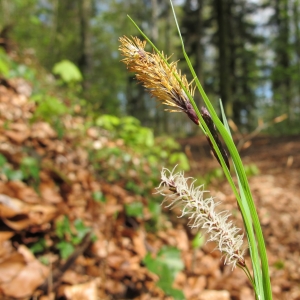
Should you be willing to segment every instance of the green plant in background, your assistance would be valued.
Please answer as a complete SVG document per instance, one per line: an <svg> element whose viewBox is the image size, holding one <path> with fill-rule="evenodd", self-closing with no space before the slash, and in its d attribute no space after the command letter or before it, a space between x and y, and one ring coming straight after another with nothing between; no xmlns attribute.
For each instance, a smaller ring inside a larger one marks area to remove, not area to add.
<svg viewBox="0 0 300 300"><path fill-rule="evenodd" d="M143 216L143 203L139 202L132 202L134 203L126 204L125 207L125 211L127 216L135 217L139 217L142 218Z"/></svg>
<svg viewBox="0 0 300 300"><path fill-rule="evenodd" d="M16 170L12 169L12 168L7 161L6 157L1 154L0 155L0 170L1 174L5 175L8 180L21 180L23 179L23 175L21 170Z"/></svg>
<svg viewBox="0 0 300 300"><path fill-rule="evenodd" d="M91 227L86 227L81 219L76 219L71 227L69 218L66 216L61 220L56 221L56 228L55 232L57 237L59 238L59 242L56 244L56 248L59 250L60 256L64 259L68 258L75 250L75 246L79 244L87 234L91 231Z"/></svg>
<svg viewBox="0 0 300 300"><path fill-rule="evenodd" d="M82 89L81 83L83 79L83 77L78 67L72 62L68 60L62 60L54 65L52 69L53 74L57 75L59 78L57 81L58 85L67 87L67 90L66 90L68 97L72 99L76 93L81 93Z"/></svg>
<svg viewBox="0 0 300 300"><path fill-rule="evenodd" d="M31 250L31 252L35 254L43 252L47 247L46 242L47 241L43 238L40 238L37 242L31 245L29 249Z"/></svg>
<svg viewBox="0 0 300 300"><path fill-rule="evenodd" d="M57 98L53 96L41 94L37 94L30 98L38 104L38 105L30 122L34 122L38 120L42 120L47 122L53 126L57 133L59 138L62 138L64 134L64 126L61 121L61 117L66 114L70 112L70 109L61 101Z"/></svg>
<svg viewBox="0 0 300 300"><path fill-rule="evenodd" d="M260 224L248 182L245 169L231 135L221 101L220 106L222 114L222 123L199 81L189 58L186 53L172 2L170 0L182 47L183 53L195 83L195 88L178 72L176 63L168 63L168 57L161 53L130 17L129 18L142 35L150 44L156 53L151 53L144 50L146 42L134 37L130 39L126 37L120 38L121 45L120 50L124 57L123 61L129 70L136 73L136 77L150 92L154 96L159 99L165 104L171 107L170 111L180 111L185 113L195 124L199 126L206 136L216 157L221 165L224 173L233 191L243 218L250 251L253 273L250 272L243 257L244 252L242 235L237 234L239 230L227 221L228 214L216 214L214 210L216 205L210 198L204 199L201 187L195 188L193 184L188 184L188 180L184 178L182 173L175 174L171 171L168 177L164 168L162 175L162 180L159 190L163 195L166 188L172 193L172 197L167 195L166 199L170 201L171 207L181 201L184 206L183 215L188 214L193 221L192 227L204 227L212 240L218 242L218 249L225 254L226 262L239 267L244 271L254 288L256 299L263 300L271 300L272 296L266 248ZM228 156L219 139L217 131L219 132L229 150L238 184L235 184L231 175ZM194 101L193 96L195 89L199 91L206 106L200 112Z"/></svg>
<svg viewBox="0 0 300 300"><path fill-rule="evenodd" d="M4 50L5 49L0 48L0 74L6 76L8 76L10 67L9 64L9 59Z"/></svg>
<svg viewBox="0 0 300 300"><path fill-rule="evenodd" d="M95 191L97 192L93 192L92 196L94 201L100 203L105 203L106 201L105 195L100 191Z"/></svg>
<svg viewBox="0 0 300 300"><path fill-rule="evenodd" d="M53 73L60 76L63 82L68 83L74 82L78 82L82 81L83 78L81 73L77 66L75 64L68 60L62 60L62 61L55 64L52 71L53 71Z"/></svg>
<svg viewBox="0 0 300 300"><path fill-rule="evenodd" d="M161 207L160 203L157 202L157 198L150 198L152 197L148 198L148 208L151 214L151 219L149 220L145 223L145 227L148 232L154 232L161 226L161 222L159 222L161 219L162 214L161 213Z"/></svg>
<svg viewBox="0 0 300 300"><path fill-rule="evenodd" d="M204 238L201 234L202 233L198 232L192 241L192 245L194 249L198 249L202 247L205 243L205 239Z"/></svg>
<svg viewBox="0 0 300 300"><path fill-rule="evenodd" d="M31 98L31 100L32 100L38 104L38 106L34 113L33 120L34 121L37 119L42 119L50 123L54 120L53 119L59 118L70 111L68 109L58 98L52 96L40 94L38 94Z"/></svg>
<svg viewBox="0 0 300 300"><path fill-rule="evenodd" d="M224 173L222 168L218 167L219 168L215 168L210 171L206 172L203 176L196 176L196 179L200 182L206 185L206 186L212 183L216 183L223 180L225 178ZM251 164L249 165L244 165L245 172L248 178L255 175L259 174L259 170L257 166L255 164Z"/></svg>
<svg viewBox="0 0 300 300"><path fill-rule="evenodd" d="M178 272L184 269L184 265L180 256L180 252L178 249L171 247L164 247L157 253L156 257L152 257L150 253L146 255L143 261L148 269L152 272L158 275L161 279L156 283L161 289L165 291L166 294L172 296L176 300L180 300L184 299L183 292L179 290L172 287L174 280Z"/></svg>
<svg viewBox="0 0 300 300"><path fill-rule="evenodd" d="M90 159L97 170L99 175L106 178L108 181L113 182L126 179L125 188L130 191L145 196L158 184L158 171L161 167L162 163L170 167L174 163L179 164L183 170L189 170L190 166L187 157L181 150L179 144L169 137L155 139L152 130L140 125L140 121L133 117L118 117L105 114L96 118L94 123L100 130L102 136L107 136L111 140L115 141L115 145L108 147L101 147L100 149L90 151Z"/></svg>
<svg viewBox="0 0 300 300"><path fill-rule="evenodd" d="M0 48L0 75L2 75L7 78L21 77L29 81L33 81L36 76L36 72L35 70L30 68L24 64L21 64L14 61L8 56L2 48Z"/></svg>
<svg viewBox="0 0 300 300"><path fill-rule="evenodd" d="M21 162L20 167L21 170L23 174L23 178L26 180L31 179L37 184L39 183L39 174L40 168L39 161L36 159L32 157L24 157Z"/></svg>
<svg viewBox="0 0 300 300"><path fill-rule="evenodd" d="M34 158L30 157L26 157L22 158L19 168L19 169L15 170L11 167L6 158L6 157L1 154L0 155L0 172L6 176L7 180L11 180L30 181L36 189L39 183L39 171L40 169L38 160Z"/></svg>

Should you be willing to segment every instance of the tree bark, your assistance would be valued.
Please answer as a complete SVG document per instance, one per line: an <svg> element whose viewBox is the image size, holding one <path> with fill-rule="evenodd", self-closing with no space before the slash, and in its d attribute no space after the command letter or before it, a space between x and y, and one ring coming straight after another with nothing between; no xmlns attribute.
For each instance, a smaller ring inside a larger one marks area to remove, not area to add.
<svg viewBox="0 0 300 300"><path fill-rule="evenodd" d="M89 88L88 79L88 73L91 66L91 45L90 24L89 24L91 17L91 4L92 6L91 0L81 0L79 3L79 7L80 29L80 44L81 54L78 60L78 65L81 72L83 76L83 84L82 82L83 92Z"/></svg>
<svg viewBox="0 0 300 300"><path fill-rule="evenodd" d="M230 118L233 116L232 97L231 93L230 70L230 51L229 36L230 36L228 23L230 19L230 0L215 0L215 7L217 14L218 36L219 63L219 78L220 82L219 84L220 96L224 106L227 117Z"/></svg>

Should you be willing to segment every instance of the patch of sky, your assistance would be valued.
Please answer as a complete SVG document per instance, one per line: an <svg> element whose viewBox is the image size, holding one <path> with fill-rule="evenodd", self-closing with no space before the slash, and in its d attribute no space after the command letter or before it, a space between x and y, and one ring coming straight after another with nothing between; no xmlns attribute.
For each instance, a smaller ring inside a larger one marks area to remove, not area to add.
<svg viewBox="0 0 300 300"><path fill-rule="evenodd" d="M50 1L46 0L41 0L43 1L39 1L37 4L36 16L42 23L50 25L53 20L52 21L53 17L54 6Z"/></svg>

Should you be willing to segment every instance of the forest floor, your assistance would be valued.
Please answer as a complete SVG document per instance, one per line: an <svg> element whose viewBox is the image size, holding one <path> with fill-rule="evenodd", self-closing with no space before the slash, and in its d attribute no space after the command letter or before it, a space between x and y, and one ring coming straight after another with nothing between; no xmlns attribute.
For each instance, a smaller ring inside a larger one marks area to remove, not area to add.
<svg viewBox="0 0 300 300"><path fill-rule="evenodd" d="M0 299L32 299L51 300L55 299L86 300L109 299L170 299L157 285L159 278L145 267L144 257L148 253L157 258L164 245L179 248L184 267L177 275L174 287L184 293L186 300L253 300L253 293L245 274L238 268L232 271L231 266L225 266L218 251L214 251L215 245L207 242L199 249L195 249L192 244L195 234L186 226L187 220L177 218L177 210L158 215L158 226L151 228L154 219L147 205L149 197L127 190L123 179L113 183L96 171L89 157L93 149L117 147L121 149L123 145L121 140L109 140L98 127L85 128L83 117L67 115L61 118L64 133L61 137L48 122L38 120L31 122L37 107L36 103L30 100L30 86L23 80L2 80L0 87L0 209L1 213L0 232ZM240 150L245 164L255 164L261 173L250 177L250 184L262 224L268 252L272 285L275 300L300 300L300 197L299 193L300 179L300 136L280 138L258 137L247 143L247 149ZM218 163L211 155L204 136L179 141L192 162L191 175L204 176L214 168L218 168ZM233 195L226 181L212 177L209 187L213 196L222 201L222 207L230 210L236 222L242 224ZM137 201L144 204L142 217L127 216L126 206ZM140 176L133 167L126 176L134 176L138 185ZM122 166L115 164L113 172L119 173ZM105 168L107 161L99 161L98 166ZM143 171L147 174L152 171L146 165ZM156 260L163 261L163 256Z"/></svg>

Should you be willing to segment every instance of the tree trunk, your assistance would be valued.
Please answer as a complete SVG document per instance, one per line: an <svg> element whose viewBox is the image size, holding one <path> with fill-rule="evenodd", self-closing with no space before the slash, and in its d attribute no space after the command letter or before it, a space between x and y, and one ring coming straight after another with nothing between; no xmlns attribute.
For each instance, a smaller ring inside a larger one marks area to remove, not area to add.
<svg viewBox="0 0 300 300"><path fill-rule="evenodd" d="M225 111L228 118L231 118L233 115L232 101L230 77L230 48L229 39L230 34L229 31L228 22L230 19L230 5L229 0L215 0L215 8L217 13L218 35L219 64L219 76L220 84L219 82L220 96L222 101L225 108Z"/></svg>
<svg viewBox="0 0 300 300"><path fill-rule="evenodd" d="M91 45L90 24L89 24L91 17L91 4L92 6L91 0L81 0L79 6L80 29L80 44L81 54L78 60L78 65L83 75L83 84L82 82L83 92L89 88L88 79L88 73L91 66Z"/></svg>

